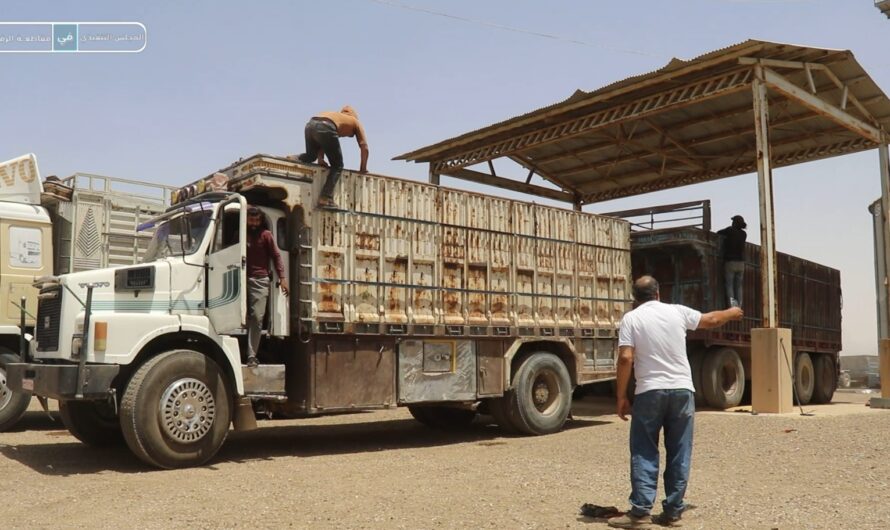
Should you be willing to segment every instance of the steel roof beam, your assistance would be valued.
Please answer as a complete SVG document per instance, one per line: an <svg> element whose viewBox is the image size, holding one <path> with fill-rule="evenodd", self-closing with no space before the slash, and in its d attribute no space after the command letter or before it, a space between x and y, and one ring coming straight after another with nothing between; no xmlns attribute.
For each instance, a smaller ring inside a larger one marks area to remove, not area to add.
<svg viewBox="0 0 890 530"><path fill-rule="evenodd" d="M639 194L646 193L754 172L757 168L753 155L744 161L718 167L701 172L686 173L663 179L649 180L622 187L586 193L583 198L585 204L615 199ZM837 143L799 150L773 157L773 166L778 167L861 151L874 148L876 144L868 139L860 137Z"/></svg>
<svg viewBox="0 0 890 530"><path fill-rule="evenodd" d="M871 125L851 115L840 108L827 102L792 83L788 79L769 68L763 67L763 80L770 88L824 116L854 132L876 143L882 143L882 132Z"/></svg>
<svg viewBox="0 0 890 530"><path fill-rule="evenodd" d="M490 159L511 155L524 150L550 144L588 133L612 124L628 121L656 114L670 108L679 108L744 89L749 85L754 74L751 68L743 68L684 85L637 100L605 109L551 126L497 142L432 163L434 172L443 173L450 169L466 167Z"/></svg>
<svg viewBox="0 0 890 530"><path fill-rule="evenodd" d="M455 178L479 183L520 192L549 198L554 200L572 203L576 203L576 196L571 193L513 180L502 177L495 176L472 170L459 168L446 170L442 174Z"/></svg>

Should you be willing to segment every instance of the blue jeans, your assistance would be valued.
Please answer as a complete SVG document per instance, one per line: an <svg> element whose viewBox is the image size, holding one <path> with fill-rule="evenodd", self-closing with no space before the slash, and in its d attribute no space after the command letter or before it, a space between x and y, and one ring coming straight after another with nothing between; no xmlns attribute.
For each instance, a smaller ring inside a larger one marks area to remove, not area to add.
<svg viewBox="0 0 890 530"><path fill-rule="evenodd" d="M733 298L741 308L743 301L743 292L745 265L745 261L726 261L724 265L724 274L726 297L726 306L729 307Z"/></svg>
<svg viewBox="0 0 890 530"><path fill-rule="evenodd" d="M664 443L666 451L666 468L663 476L666 499L662 502L663 510L669 516L678 516L685 510L684 497L690 472L695 408L693 392L685 389L653 390L636 395L634 399L630 430L631 480L632 492L630 496L631 513L636 516L649 515L656 497L659 466L659 433L664 429Z"/></svg>

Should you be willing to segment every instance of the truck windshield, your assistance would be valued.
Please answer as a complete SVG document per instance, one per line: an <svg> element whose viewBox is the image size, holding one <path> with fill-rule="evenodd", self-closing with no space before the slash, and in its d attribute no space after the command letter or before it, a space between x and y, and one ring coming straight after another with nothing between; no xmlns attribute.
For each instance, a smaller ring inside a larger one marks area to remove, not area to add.
<svg viewBox="0 0 890 530"><path fill-rule="evenodd" d="M142 230L156 228L142 261L149 262L171 256L189 255L195 253L200 246L209 225L213 209L208 208L189 211L190 208L182 210L170 218L169 213L162 217L156 222L147 223L139 228Z"/></svg>

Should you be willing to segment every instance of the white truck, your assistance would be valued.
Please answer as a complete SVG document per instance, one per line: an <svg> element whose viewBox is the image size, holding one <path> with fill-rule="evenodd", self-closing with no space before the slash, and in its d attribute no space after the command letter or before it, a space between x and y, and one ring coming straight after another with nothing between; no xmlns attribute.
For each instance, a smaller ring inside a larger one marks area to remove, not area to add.
<svg viewBox="0 0 890 530"><path fill-rule="evenodd" d="M406 405L417 420L432 427L451 428L469 424L480 411L491 415L502 428L529 434L547 434L561 429L568 415L574 386L613 378L619 320L630 305L629 222L377 175L343 172L335 197L343 212L314 208L327 169L257 154L180 190L171 208L141 228L156 230L141 265L68 274L42 281L36 331L31 347L31 362L8 365L10 387L58 399L68 430L85 443L99 445L124 441L142 461L163 469L204 464L218 452L234 422L236 430L256 427L255 414L295 417ZM288 298L273 286L258 368L245 366L246 282L246 211L249 202L262 210L283 256L292 289Z"/></svg>
<svg viewBox="0 0 890 530"><path fill-rule="evenodd" d="M38 277L137 263L147 247L151 235L135 233L138 224L161 213L169 204L173 188L78 172L63 180L52 178L42 184L35 155L28 154L0 164L0 432L12 427L28 407L31 397L29 393L12 391L6 384L6 364L20 361L22 341L32 335L35 323L32 315L37 312L37 290L32 285Z"/></svg>

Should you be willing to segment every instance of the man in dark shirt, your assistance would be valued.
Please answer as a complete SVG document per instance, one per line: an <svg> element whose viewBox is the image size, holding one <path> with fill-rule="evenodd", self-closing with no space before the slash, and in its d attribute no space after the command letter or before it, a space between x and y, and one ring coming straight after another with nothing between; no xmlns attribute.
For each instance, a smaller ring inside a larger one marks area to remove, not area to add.
<svg viewBox="0 0 890 530"><path fill-rule="evenodd" d="M249 355L247 361L248 366L254 367L258 365L257 353L261 337L261 330L266 311L269 293L270 279L271 275L269 265L272 260L279 279L279 286L286 297L289 291L288 285L284 272L283 262L271 232L266 226L265 217L259 209L251 206L248 210L247 223L247 265L248 325L248 339Z"/></svg>
<svg viewBox="0 0 890 530"><path fill-rule="evenodd" d="M742 216L736 214L732 218L732 225L718 232L723 238L723 254L727 305L742 307L745 264L744 252L747 234L744 230L747 226Z"/></svg>
<svg viewBox="0 0 890 530"><path fill-rule="evenodd" d="M310 163L314 161L323 166L325 154L330 162L330 170L319 197L318 206L325 208L338 208L333 199L334 189L340 177L340 173L344 165L339 137L355 137L360 149L360 172L367 172L367 163L369 151L365 132L356 112L351 106L346 105L338 112L324 111L310 119L305 128L306 152L297 158L303 162Z"/></svg>

